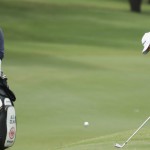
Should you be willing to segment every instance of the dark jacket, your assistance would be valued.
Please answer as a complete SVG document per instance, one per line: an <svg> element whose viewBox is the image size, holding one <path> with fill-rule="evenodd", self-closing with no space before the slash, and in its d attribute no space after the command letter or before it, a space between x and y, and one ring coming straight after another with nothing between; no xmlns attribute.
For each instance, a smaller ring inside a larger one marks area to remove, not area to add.
<svg viewBox="0 0 150 150"><path fill-rule="evenodd" d="M4 56L4 35L2 29L0 29L0 59L2 60Z"/></svg>

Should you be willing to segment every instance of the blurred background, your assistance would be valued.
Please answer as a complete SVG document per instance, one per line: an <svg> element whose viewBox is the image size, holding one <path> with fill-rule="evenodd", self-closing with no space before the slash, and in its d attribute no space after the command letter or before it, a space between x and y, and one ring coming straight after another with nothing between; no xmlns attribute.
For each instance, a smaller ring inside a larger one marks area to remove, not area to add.
<svg viewBox="0 0 150 150"><path fill-rule="evenodd" d="M17 99L15 104L17 115L17 137L14 145L10 150L53 150L57 149L64 150L85 150L114 149L112 145L116 142L122 142L149 116L150 78L150 61L149 55L144 56L141 54L142 48L141 39L144 33L150 31L150 6L148 0L138 1L140 0L47 0L0 0L0 18L1 22L0 26L3 30L5 35L5 57L3 61L3 71L7 76L11 89L15 92ZM149 149L149 126L147 125L140 134L135 137L128 148L128 150L136 148L136 150ZM89 121L89 126L84 127L84 121Z"/></svg>

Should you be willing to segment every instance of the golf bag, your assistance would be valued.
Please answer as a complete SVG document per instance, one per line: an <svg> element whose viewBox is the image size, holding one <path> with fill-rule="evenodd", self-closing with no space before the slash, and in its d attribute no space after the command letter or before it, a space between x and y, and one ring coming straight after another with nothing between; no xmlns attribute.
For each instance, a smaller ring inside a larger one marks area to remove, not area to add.
<svg viewBox="0 0 150 150"><path fill-rule="evenodd" d="M9 88L7 84L7 78L4 76L0 76L0 150L3 150L10 147L14 144L16 136L16 115L14 106L13 102L17 99L16 98L14 94Z"/></svg>

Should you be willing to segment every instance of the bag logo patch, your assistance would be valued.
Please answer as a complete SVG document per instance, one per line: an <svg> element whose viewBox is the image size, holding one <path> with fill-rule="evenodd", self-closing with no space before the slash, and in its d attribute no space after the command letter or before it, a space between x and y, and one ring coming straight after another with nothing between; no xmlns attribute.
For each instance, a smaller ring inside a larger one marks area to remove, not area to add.
<svg viewBox="0 0 150 150"><path fill-rule="evenodd" d="M16 136L15 135L16 132L14 127L12 127L9 132L9 136L11 140L12 139Z"/></svg>
<svg viewBox="0 0 150 150"><path fill-rule="evenodd" d="M7 105L11 105L10 99L9 98L5 98L4 102L5 106Z"/></svg>

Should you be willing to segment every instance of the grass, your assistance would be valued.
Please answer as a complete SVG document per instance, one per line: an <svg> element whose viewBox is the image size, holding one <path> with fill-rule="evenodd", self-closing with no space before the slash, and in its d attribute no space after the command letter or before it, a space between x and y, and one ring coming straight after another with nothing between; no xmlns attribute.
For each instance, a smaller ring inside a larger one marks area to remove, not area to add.
<svg viewBox="0 0 150 150"><path fill-rule="evenodd" d="M142 35L149 30L149 9L145 2L142 6L143 14L130 13L127 2L115 0L109 1L104 0L98 1L94 0L70 1L65 0L61 1L46 0L30 1L4 0L0 2L1 10L0 8L1 26L5 33L5 45L6 51L5 58L3 62L3 70L8 76L10 85L15 92L17 97L15 105L17 113L18 125L18 129L16 143L11 149L20 150L31 150L53 150L57 149L62 150L68 150L113 149L114 142L123 143L146 118L149 114L149 76L150 72L149 67L149 56L142 56L141 53L142 46L140 42ZM137 134L125 149L132 150L145 150L149 148L149 124L141 132ZM89 121L90 125L87 129L83 127L83 121Z"/></svg>

